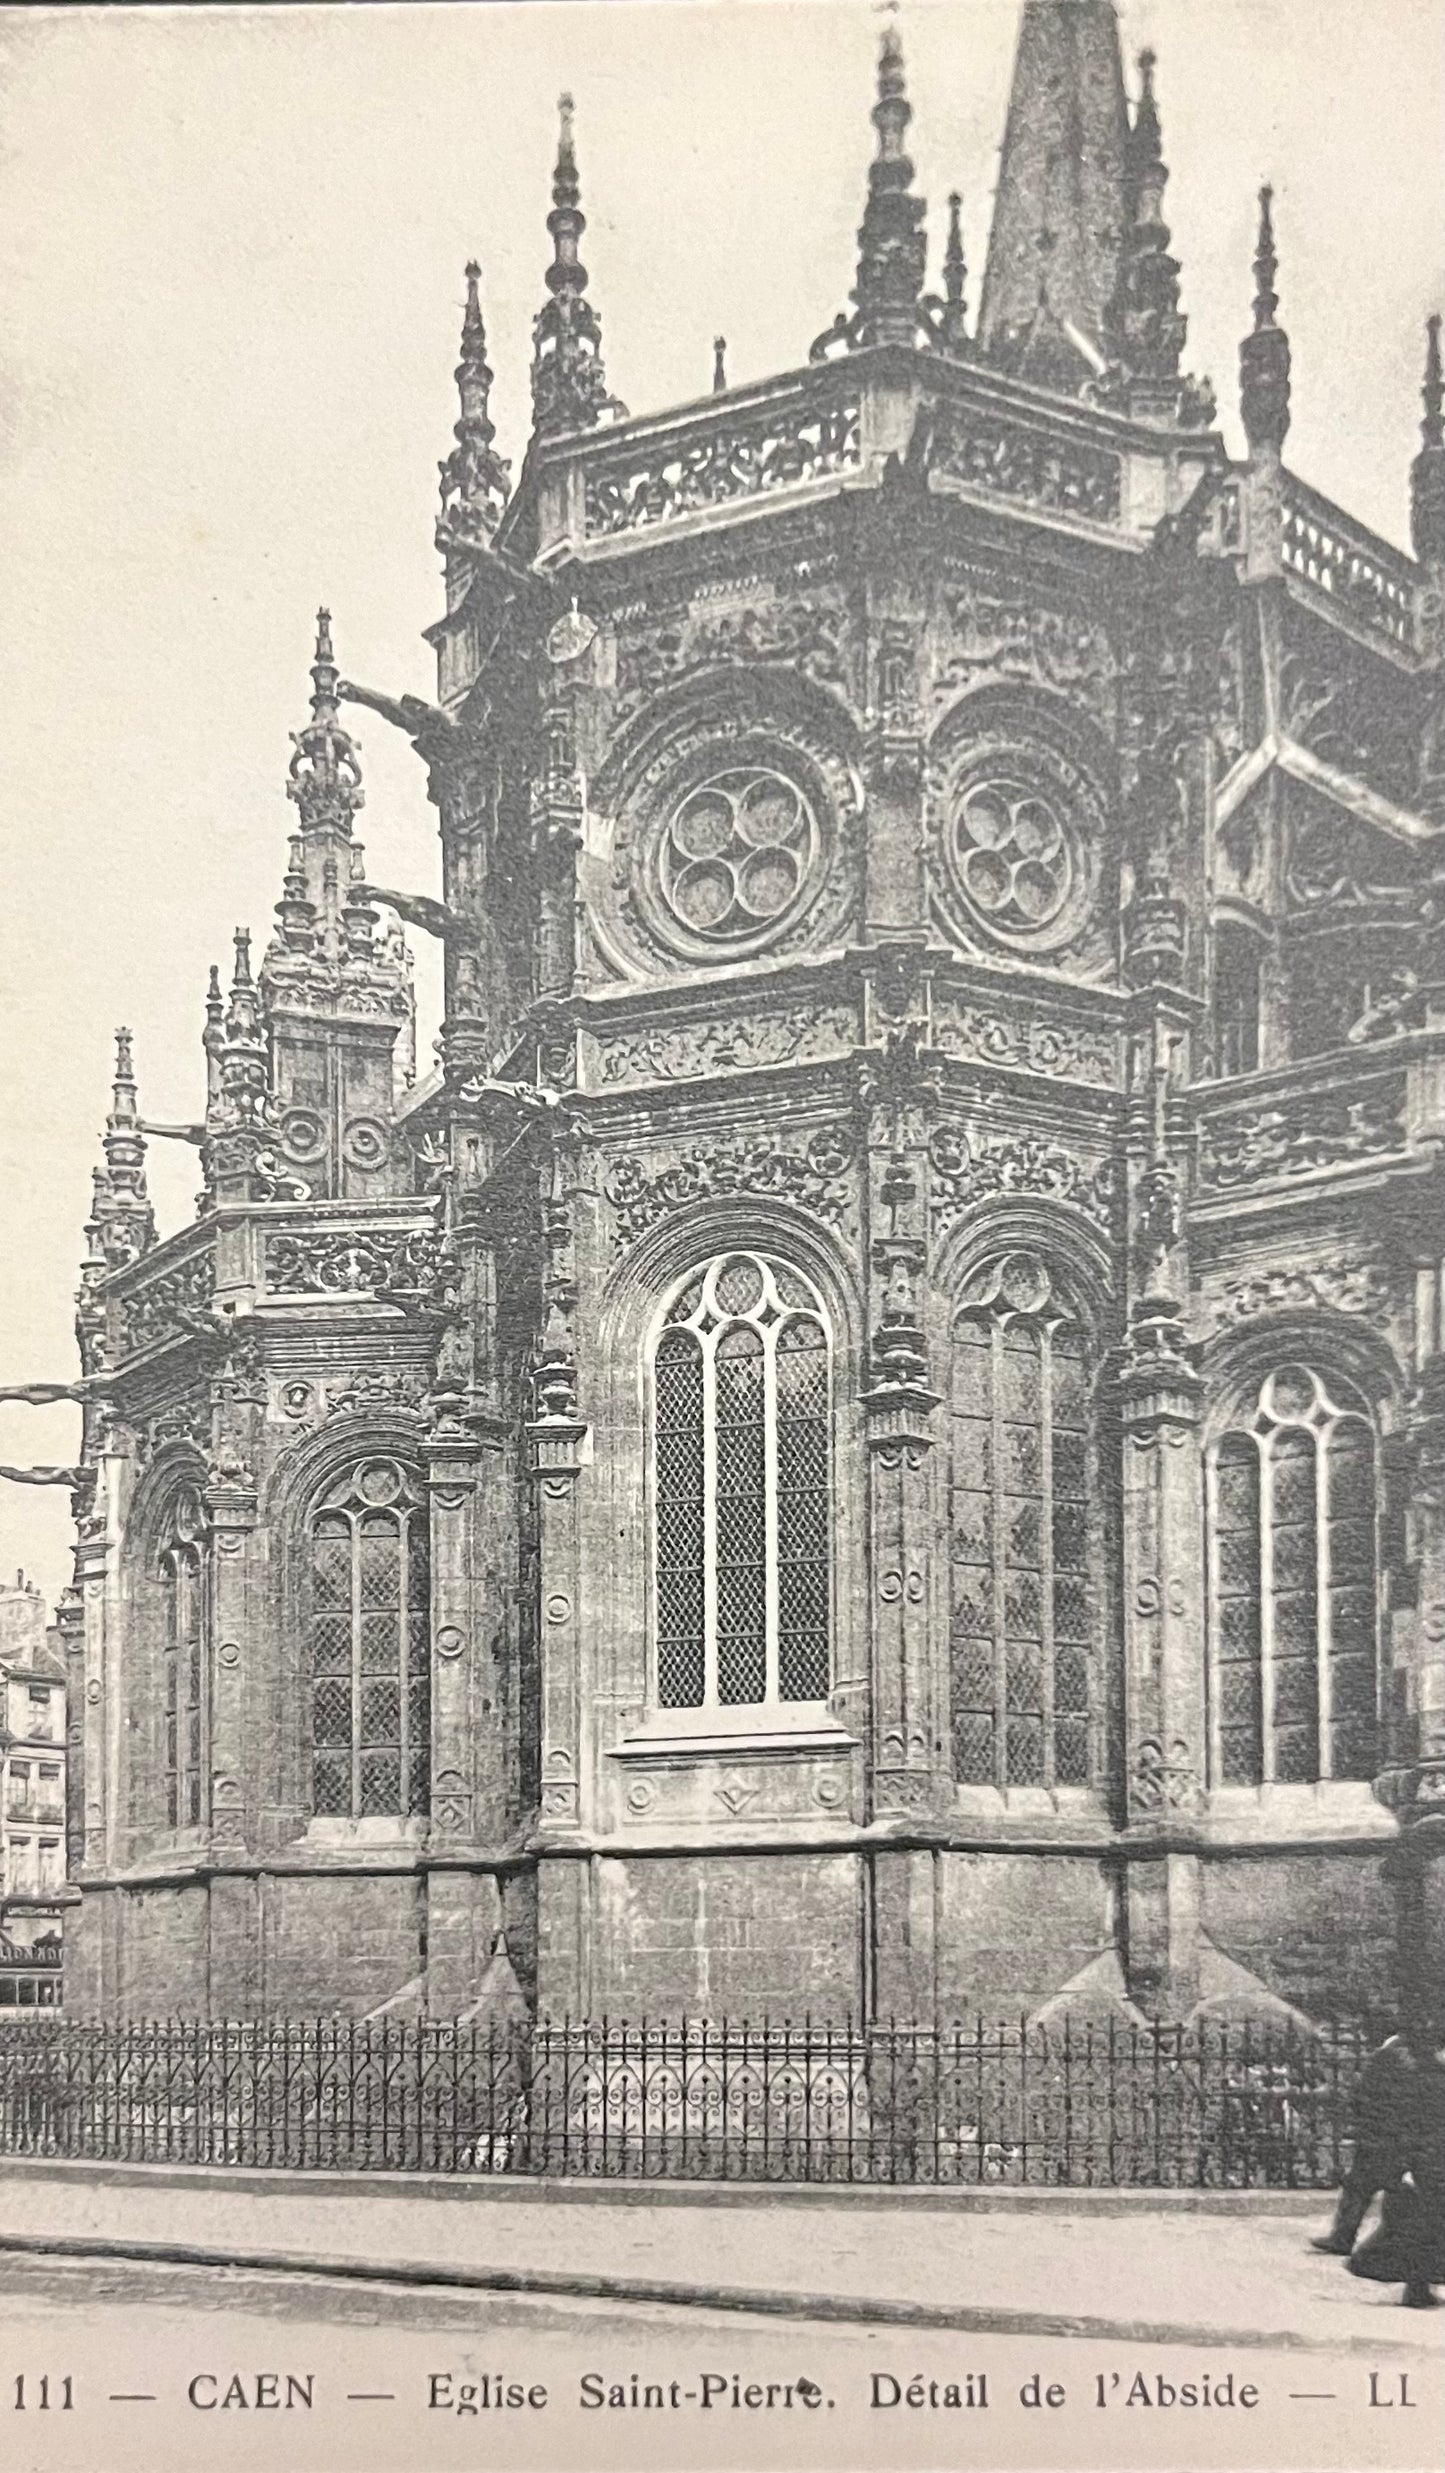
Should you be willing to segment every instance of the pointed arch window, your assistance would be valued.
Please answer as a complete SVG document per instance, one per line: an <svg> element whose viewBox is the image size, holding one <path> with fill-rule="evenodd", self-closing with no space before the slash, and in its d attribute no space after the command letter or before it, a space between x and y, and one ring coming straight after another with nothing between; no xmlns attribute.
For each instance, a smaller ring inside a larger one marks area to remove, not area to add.
<svg viewBox="0 0 1445 2473"><path fill-rule="evenodd" d="M1244 1419L1214 1443L1209 1467L1212 1621L1212 1767L1218 1783L1250 1785L1372 1779L1377 1765L1378 1625L1376 1435L1367 1405L1352 1384L1292 1362L1270 1372Z"/></svg>
<svg viewBox="0 0 1445 2473"><path fill-rule="evenodd" d="M1034 1254L1015 1253L978 1275L955 1321L952 1372L950 1684L954 1775L960 1783L998 1788L1079 1786L1095 1776L1097 1627L1102 1563L1092 1471L1093 1363L1087 1330L1060 1297L1046 1265Z"/></svg>
<svg viewBox="0 0 1445 2473"><path fill-rule="evenodd" d="M352 1818L404 1817L428 1811L430 1775L430 1594L426 1505L414 1473L392 1458L374 1457L361 1462L328 1490L314 1509L309 1523L312 1782L315 1815Z"/></svg>
<svg viewBox="0 0 1445 2473"><path fill-rule="evenodd" d="M209 1582L206 1513L197 1488L188 1485L176 1495L167 1519L159 1560L163 1613L164 1792L167 1826L173 1829L199 1826L203 1818L209 1660Z"/></svg>
<svg viewBox="0 0 1445 2473"><path fill-rule="evenodd" d="M653 1349L652 1450L657 1703L665 1708L741 1707L823 1700L830 1684L830 1346L827 1319L813 1287L794 1270L759 1254L721 1255L686 1283L669 1308Z"/></svg>

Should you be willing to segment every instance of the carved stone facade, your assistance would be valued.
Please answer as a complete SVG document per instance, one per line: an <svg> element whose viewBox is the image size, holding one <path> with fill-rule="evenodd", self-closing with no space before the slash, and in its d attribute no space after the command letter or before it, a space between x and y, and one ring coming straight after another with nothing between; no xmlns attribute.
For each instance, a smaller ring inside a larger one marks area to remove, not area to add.
<svg viewBox="0 0 1445 2473"><path fill-rule="evenodd" d="M1100 323L1096 230L1059 234L1057 267L1095 270L1076 300L982 318L915 298L913 206L895 248L867 224L858 294L801 374L637 421L607 399L568 124L554 192L552 302L537 323L536 436L512 498L491 432L479 295L470 284L457 453L444 469L437 705L341 681L324 616L290 787L300 817L269 953L207 999L203 1207L194 1227L155 1247L128 1053L119 1072L79 1298L87 1399L72 1647L78 2007L466 2011L502 1978L550 2012L933 2014L961 2009L1381 2008L1392 1989L1391 1808L1425 1828L1443 1762L1439 1374L1445 1351L1445 1023L1433 836L1393 753L1435 726L1441 649L1422 630L1440 579L1302 489L1279 465L1282 335L1261 295L1245 463L1233 464L1178 363L1177 268L1145 319L1127 281ZM366 704L415 744L441 824L439 895L373 887L352 834L361 774L341 713ZM440 1071L414 1085L409 967L385 907L444 946ZM1333 1028L1309 999L1322 935L1353 954ZM1030 170L1008 156L999 228L1028 223ZM1307 672L1349 717L1348 746L1321 735ZM1363 912L1391 938L1387 979L1356 932Z"/></svg>

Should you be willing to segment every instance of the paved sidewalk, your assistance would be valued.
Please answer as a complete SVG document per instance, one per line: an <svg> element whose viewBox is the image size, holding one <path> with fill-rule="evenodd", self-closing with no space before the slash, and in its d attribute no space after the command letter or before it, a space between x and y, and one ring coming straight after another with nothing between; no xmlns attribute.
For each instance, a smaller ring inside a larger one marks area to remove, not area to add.
<svg viewBox="0 0 1445 2473"><path fill-rule="evenodd" d="M722 2203L660 2191L574 2194L564 2182L514 2191L479 2182L408 2187L394 2176L329 2188L323 2176L10 2163L0 2165L0 2242L177 2245L211 2253L364 2264L370 2273L497 2276L556 2292L602 2290L621 2297L683 2300L809 2314L809 2302L826 2302L828 2316L865 2315L883 2305L915 2324L940 2323L1090 2335L1135 2333L1150 2340L1440 2352L1445 2314L1403 2311L1395 2291L1350 2279L1339 2261L1309 2251L1308 2234L1328 2220L1327 2196L1307 2215L1296 2198L1260 2193L1248 2212L1206 2213L1133 2193L1128 2207L1093 2206L1083 2193L1056 2193L1047 2208L997 2201L966 2210L912 2191L894 2205L872 2193L860 2204L841 2191L814 2204L778 2203L729 2188Z"/></svg>

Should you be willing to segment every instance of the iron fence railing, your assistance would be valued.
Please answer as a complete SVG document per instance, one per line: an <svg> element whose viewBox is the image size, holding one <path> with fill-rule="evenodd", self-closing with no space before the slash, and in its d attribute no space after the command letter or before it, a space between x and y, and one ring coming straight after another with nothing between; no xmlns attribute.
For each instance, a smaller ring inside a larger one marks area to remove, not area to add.
<svg viewBox="0 0 1445 2473"><path fill-rule="evenodd" d="M1341 2179L1353 2084L1369 2040L1359 2026L1209 2021L1184 2027L1078 2021L865 2026L763 2021L449 2023L444 2021L102 2022L35 2016L0 2027L0 2154L324 2169L916 2184L1320 2188Z"/></svg>

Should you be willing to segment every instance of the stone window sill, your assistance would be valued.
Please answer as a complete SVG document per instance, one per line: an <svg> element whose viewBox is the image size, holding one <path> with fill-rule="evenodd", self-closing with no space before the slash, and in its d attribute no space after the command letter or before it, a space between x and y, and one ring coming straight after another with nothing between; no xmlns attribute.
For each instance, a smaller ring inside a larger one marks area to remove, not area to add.
<svg viewBox="0 0 1445 2473"><path fill-rule="evenodd" d="M825 1702L742 1707L654 1711L619 1743L610 1747L609 1757L627 1760L718 1757L732 1760L755 1755L839 1753L856 1749L856 1738L836 1720Z"/></svg>

